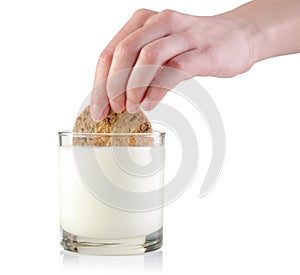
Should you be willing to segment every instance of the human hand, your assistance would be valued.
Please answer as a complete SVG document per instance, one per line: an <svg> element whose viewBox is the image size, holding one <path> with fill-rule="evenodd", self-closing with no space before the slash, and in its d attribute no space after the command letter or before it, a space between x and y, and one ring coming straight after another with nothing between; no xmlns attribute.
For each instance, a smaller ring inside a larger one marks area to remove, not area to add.
<svg viewBox="0 0 300 275"><path fill-rule="evenodd" d="M208 17L188 15L169 10L158 12L143 9L135 12L132 17L111 41L101 54L97 66L94 86L99 85L92 91L91 102L91 114L93 119L99 121L106 117L110 107L116 112L126 109L133 113L138 111L140 104L144 110L151 110L164 97L168 90L174 88L180 81L196 76L230 77L247 71L257 60L252 31L248 25L236 21L227 16L220 15ZM144 71L136 68L149 65L157 65L156 69ZM123 69L124 71L116 81L111 77ZM143 80L143 87L136 88L140 78ZM173 68L171 75L167 68L169 67Z"/></svg>

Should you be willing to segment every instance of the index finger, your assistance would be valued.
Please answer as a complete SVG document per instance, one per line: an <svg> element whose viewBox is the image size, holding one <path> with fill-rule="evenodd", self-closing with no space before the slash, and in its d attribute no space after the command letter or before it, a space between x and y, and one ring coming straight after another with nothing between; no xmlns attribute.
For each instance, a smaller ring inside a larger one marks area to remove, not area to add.
<svg viewBox="0 0 300 275"><path fill-rule="evenodd" d="M94 82L94 86L106 77L107 77L109 68L111 63L114 51L116 47L119 43L121 41L130 34L144 25L148 18L157 12L151 10L143 9L139 9L134 13L130 19L114 37L105 48L100 55L99 59L97 64L95 77Z"/></svg>
<svg viewBox="0 0 300 275"><path fill-rule="evenodd" d="M149 17L150 17L157 12L145 9L141 9L136 11L127 23L123 27L114 37L102 52L100 56L97 64L93 88L99 83L105 81L108 76L114 52L116 47L119 43L121 41L133 32L143 26ZM97 96L94 89L92 92L90 106L93 106L95 108L91 108L91 115L94 120L102 119L107 115L108 109L101 105L107 104L108 98L105 91L101 91L102 97ZM105 89L106 85L103 83L100 85ZM100 110L107 113L99 114ZM103 101L103 96L106 97ZM102 98L102 100L99 99Z"/></svg>

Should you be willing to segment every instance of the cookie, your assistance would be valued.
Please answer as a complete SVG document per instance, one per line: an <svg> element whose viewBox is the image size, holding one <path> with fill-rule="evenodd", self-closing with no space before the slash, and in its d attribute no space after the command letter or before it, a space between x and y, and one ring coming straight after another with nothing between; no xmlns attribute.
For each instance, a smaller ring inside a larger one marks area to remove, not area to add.
<svg viewBox="0 0 300 275"><path fill-rule="evenodd" d="M90 114L90 109L88 105L76 120L73 130L74 136L73 141L73 145L84 146L88 145L95 146L146 146L152 144L152 139L149 138L142 135L135 135L131 136L127 133L152 133L152 127L150 122L141 110L135 114L130 114L125 110L119 113L116 113L110 110L106 118L99 122L93 121ZM80 133L91 133L90 137L80 137ZM108 133L118 133L118 135L112 138ZM105 134L103 135L91 135L94 133ZM127 135L122 136L122 132Z"/></svg>

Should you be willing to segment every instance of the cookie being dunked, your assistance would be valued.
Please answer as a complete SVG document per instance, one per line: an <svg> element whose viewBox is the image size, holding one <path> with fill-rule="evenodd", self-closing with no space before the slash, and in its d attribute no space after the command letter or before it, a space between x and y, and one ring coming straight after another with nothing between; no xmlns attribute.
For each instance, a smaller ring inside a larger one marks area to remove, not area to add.
<svg viewBox="0 0 300 275"><path fill-rule="evenodd" d="M74 136L73 141L73 145L84 146L88 145L95 146L145 146L149 145L149 139L143 139L143 135L127 135L131 133L152 133L152 125L142 111L135 114L131 114L126 111L116 113L110 110L106 118L99 122L93 121L90 114L90 109L88 105L76 120L73 130ZM79 133L91 133L90 137L81 137ZM111 133L117 133L115 136L109 135Z"/></svg>

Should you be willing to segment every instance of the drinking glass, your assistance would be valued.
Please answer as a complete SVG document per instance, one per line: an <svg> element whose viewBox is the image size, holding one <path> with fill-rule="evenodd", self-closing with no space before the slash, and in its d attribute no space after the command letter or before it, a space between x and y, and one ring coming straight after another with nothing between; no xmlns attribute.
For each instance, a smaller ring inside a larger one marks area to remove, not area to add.
<svg viewBox="0 0 300 275"><path fill-rule="evenodd" d="M75 133L71 131L60 131L59 136L59 170L60 192L60 210L61 244L65 250L90 255L118 255L139 254L159 249L162 245L163 233L163 193L164 171L164 143L165 133L158 131L151 133L106 133L102 134L88 133Z"/></svg>

